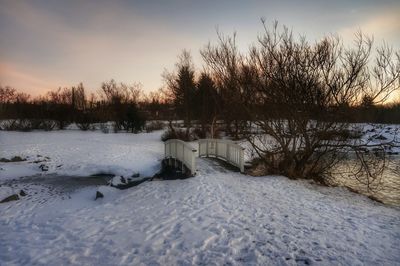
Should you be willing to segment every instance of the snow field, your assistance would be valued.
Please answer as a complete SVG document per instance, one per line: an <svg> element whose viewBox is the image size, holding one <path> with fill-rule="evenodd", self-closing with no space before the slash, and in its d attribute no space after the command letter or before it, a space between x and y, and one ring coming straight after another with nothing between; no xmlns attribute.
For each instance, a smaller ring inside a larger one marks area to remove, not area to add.
<svg viewBox="0 0 400 266"><path fill-rule="evenodd" d="M400 260L398 249L400 242L400 229L399 210L376 203L365 197L353 194L344 189L323 188L305 182L291 181L283 177L250 177L226 171L212 161L202 158L199 162L200 173L196 177L184 180L146 182L136 187L122 191L109 187L102 187L105 198L94 201L95 188L82 189L66 200L56 200L39 205L27 200L22 201L15 205L11 203L1 205L0 231L2 240L0 244L0 260L7 264L21 264L126 265L219 265L223 264L278 265L318 264L329 265L398 265Z"/></svg>
<svg viewBox="0 0 400 266"><path fill-rule="evenodd" d="M63 131L41 132L0 132L0 158L9 158L16 155L27 158L27 162L9 163L0 163L0 180L10 179L39 174L54 174L72 176L86 176L99 173L111 173L117 175L129 176L138 172L143 176L151 176L159 170L164 148L160 138L162 131L138 134L121 133L115 134L105 134L98 131L94 132L84 132L77 130L65 130ZM49 169L44 172L38 167L43 164Z"/></svg>
<svg viewBox="0 0 400 266"><path fill-rule="evenodd" d="M67 195L53 187L39 183L29 184L26 196L17 201L0 204L0 265L224 265L400 265L400 209L383 205L342 188L332 188L317 186L305 181L293 181L281 176L249 177L226 169L214 160L198 159L198 173L195 177L183 180L145 182L138 186L123 190L103 186L99 187L89 186L74 191ZM87 175L107 170L123 174L140 172L142 176L156 172L163 154L163 145L159 138L161 133L139 134L106 134L94 132L58 131L25 133L0 132L0 157L29 156L27 162L1 164L0 177L0 184L11 179L9 169L14 169L16 177L20 168L26 169L29 175L42 173L35 161L38 154L51 158L46 163L51 174ZM94 201L97 188L106 196ZM12 190L18 191L24 186L16 183ZM6 194L8 188L0 189Z"/></svg>

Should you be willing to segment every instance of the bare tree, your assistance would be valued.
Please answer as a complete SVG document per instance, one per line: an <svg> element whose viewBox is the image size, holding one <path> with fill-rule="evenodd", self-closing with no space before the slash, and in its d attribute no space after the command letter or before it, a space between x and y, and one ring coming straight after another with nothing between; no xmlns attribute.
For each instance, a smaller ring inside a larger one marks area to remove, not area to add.
<svg viewBox="0 0 400 266"><path fill-rule="evenodd" d="M8 86L2 87L4 86L0 86L0 103L3 104L13 101L16 93L16 91L15 89Z"/></svg>
<svg viewBox="0 0 400 266"><path fill-rule="evenodd" d="M199 120L201 125L201 137L205 138L208 132L212 135L214 135L212 124L215 123L216 118L220 111L220 101L215 84L211 77L206 73L204 72L200 74L199 79L197 83L197 89L195 98L194 102L195 104L196 116Z"/></svg>
<svg viewBox="0 0 400 266"><path fill-rule="evenodd" d="M400 87L399 81L400 65L398 54L387 48L379 49L375 67L371 68L369 62L373 40L357 32L354 48L346 49L338 37L327 37L313 44L307 43L305 36L295 40L292 32L286 27L280 30L276 22L271 30L263 23L265 32L259 38L258 45L251 46L249 54L245 56L239 54L233 38L219 38L219 44L215 48L209 45L201 53L220 87L233 93L239 102L235 103L236 108L247 115L249 123L246 137L269 173L280 173L292 178L312 178L322 182L327 182L335 167L350 150L357 160L350 174L357 179L365 178L368 185L374 184L373 180L381 174L384 164L385 146L395 145L392 139L378 144L365 143L353 136L360 130L345 122L349 120L349 108L359 105L368 98L373 104L380 103ZM376 152L367 153L372 149Z"/></svg>
<svg viewBox="0 0 400 266"><path fill-rule="evenodd" d="M214 46L209 43L201 52L202 57L215 80L218 91L221 97L221 117L226 124L226 131L236 139L238 139L242 135L244 127L248 118L247 114L240 107L246 102L250 102L252 97L249 93L248 82L252 82L252 77L251 68L247 65L244 57L240 53L236 44L236 33L233 37L225 36L218 32L219 44L220 45Z"/></svg>
<svg viewBox="0 0 400 266"><path fill-rule="evenodd" d="M100 93L105 105L108 106L111 116L110 118L114 121L114 130L118 131L122 129L135 133L143 129L144 128L145 120L144 115L140 113L138 106L138 102L142 96L143 92L140 83L135 83L132 85L128 85L123 83L117 84L113 79L108 82L103 82L102 84Z"/></svg>
<svg viewBox="0 0 400 266"><path fill-rule="evenodd" d="M78 86L73 86L71 89L71 104L74 111L77 110L85 110L87 101L85 91L83 84L84 83L79 83Z"/></svg>

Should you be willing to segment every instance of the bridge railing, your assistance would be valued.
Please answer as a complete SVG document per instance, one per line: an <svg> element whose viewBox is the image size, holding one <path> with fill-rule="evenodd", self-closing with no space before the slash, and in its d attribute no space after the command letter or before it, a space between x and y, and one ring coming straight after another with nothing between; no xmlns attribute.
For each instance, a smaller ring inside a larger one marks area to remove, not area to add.
<svg viewBox="0 0 400 266"><path fill-rule="evenodd" d="M182 164L182 170L184 170L183 167L184 164L189 170L192 176L196 173L196 160L195 162L196 154L197 150L195 149L189 144L183 141L176 139L171 139L166 141L165 142L165 159L174 159L179 160Z"/></svg>
<svg viewBox="0 0 400 266"><path fill-rule="evenodd" d="M239 145L231 140L213 139L201 139L197 142L199 142L199 157L203 156L208 157L210 156L222 159L235 166L239 168L242 173L244 172L244 148Z"/></svg>

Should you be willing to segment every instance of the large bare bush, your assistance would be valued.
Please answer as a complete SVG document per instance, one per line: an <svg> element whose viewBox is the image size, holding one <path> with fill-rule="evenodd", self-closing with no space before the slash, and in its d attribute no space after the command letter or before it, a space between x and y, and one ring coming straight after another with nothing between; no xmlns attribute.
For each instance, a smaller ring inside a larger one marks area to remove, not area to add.
<svg viewBox="0 0 400 266"><path fill-rule="evenodd" d="M371 185L378 182L373 182L382 172L384 166L385 148L396 145L395 140L387 140L382 143L368 143L352 137L360 128L355 129L347 122L350 109L363 104L373 105L384 102L390 95L400 87L400 55L386 46L377 49L374 65L370 65L371 53L373 45L372 40L361 33L356 34L355 46L348 48L344 46L340 38L330 36L312 44L308 42L305 37L294 38L292 32L285 27L279 29L276 22L270 30L263 22L265 32L259 36L258 43L251 47L249 54L240 54L235 43L235 37L220 37L218 45L208 45L202 52L204 59L220 87L234 95L232 99L239 99L233 107L241 113L242 121L246 118L248 128L244 132L255 152L265 165L268 172L283 174L292 178L312 178L326 183L332 175L332 169L350 153L356 158L353 168L349 175Z"/></svg>

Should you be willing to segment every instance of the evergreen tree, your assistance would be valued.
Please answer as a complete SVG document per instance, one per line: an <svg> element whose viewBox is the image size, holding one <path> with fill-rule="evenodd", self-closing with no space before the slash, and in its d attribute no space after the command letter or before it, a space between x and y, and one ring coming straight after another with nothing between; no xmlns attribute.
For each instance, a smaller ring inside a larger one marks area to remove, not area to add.
<svg viewBox="0 0 400 266"><path fill-rule="evenodd" d="M211 124L213 120L216 116L218 111L218 94L214 83L211 77L206 73L202 73L199 78L197 86L197 90L195 99L196 103L195 102L196 110L196 117L200 120L203 132L206 130L206 126Z"/></svg>
<svg viewBox="0 0 400 266"><path fill-rule="evenodd" d="M191 121L193 117L193 104L196 88L195 77L195 73L190 54L188 51L184 50L180 56L179 61L176 65L177 69L177 74L167 74L165 78L169 92L171 98L178 116L184 119L185 126L190 128Z"/></svg>

